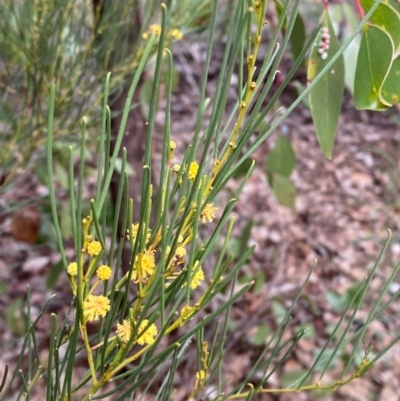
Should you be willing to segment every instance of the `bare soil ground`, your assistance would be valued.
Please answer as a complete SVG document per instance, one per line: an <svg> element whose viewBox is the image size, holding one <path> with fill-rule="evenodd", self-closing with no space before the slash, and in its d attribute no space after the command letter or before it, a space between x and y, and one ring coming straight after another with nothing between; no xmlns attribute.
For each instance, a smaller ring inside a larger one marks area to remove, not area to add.
<svg viewBox="0 0 400 401"><path fill-rule="evenodd" d="M256 244L255 254L242 273L252 278L262 277L260 286L243 297L232 309L232 330L227 341L226 368L232 384L245 377L263 347L254 340L262 325L274 328L277 322L277 306L289 307L315 260L318 264L293 314L293 329L305 325L313 328L313 334L301 340L297 349L270 380L268 387L282 387L281 379L287 372L305 369L311 366L316 348L321 348L328 337L329 327L339 319L341 313L332 308L328 293L341 294L365 278L375 261L390 228L392 232L392 241L369 291L359 318L364 319L375 296L400 258L399 190L400 172L398 163L400 134L399 126L389 115L354 111L350 99L344 103L333 160L326 160L319 150L309 112L305 107L298 108L279 129L289 137L297 155L297 165L292 178L297 191L296 205L293 211L279 205L269 187L264 170L264 161L274 141L273 135L254 154L256 167L236 205L235 234L238 238L249 220L254 221L249 244ZM34 178L25 176L16 182L14 188L3 197L0 206L4 208L0 218L0 279L4 284L0 299L0 378L7 362L13 368L22 341L9 329L6 316L9 305L18 297L26 299L26 286L30 287L34 317L53 293L58 293L38 327L39 346L44 349L49 340L50 312L64 315L71 298L65 279L61 276L54 289L47 288L48 273L58 261L57 252L46 243L30 243L29 229L40 223L41 232L46 231L49 218L40 204L30 200L43 198L47 190ZM183 153L190 140L197 110L198 80L202 73L202 51L193 46L183 49L177 56L177 68L181 78L173 103L173 136L178 144L177 157ZM393 401L399 400L400 376L400 344L398 344L365 376L331 394L326 394L322 400ZM382 349L400 330L400 306L398 302L390 307L385 317L372 323L365 342L373 342L376 350ZM180 400L187 392L186 384L192 382L194 365L190 369L179 371L176 383L176 400ZM314 400L316 394L259 395L259 400ZM220 210L240 183L233 180L218 200ZM29 203L33 208L10 213L6 206L16 201ZM339 360L323 381L335 380L345 364ZM213 92L218 66L216 62L214 76L210 81L209 94ZM291 101L289 93L282 102ZM236 97L232 86L232 103ZM396 292L394 285L389 291Z"/></svg>

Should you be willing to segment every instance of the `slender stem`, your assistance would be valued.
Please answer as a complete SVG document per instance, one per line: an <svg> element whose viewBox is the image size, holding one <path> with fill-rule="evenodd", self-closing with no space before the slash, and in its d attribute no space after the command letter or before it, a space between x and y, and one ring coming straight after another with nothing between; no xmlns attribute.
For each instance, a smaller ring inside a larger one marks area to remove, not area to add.
<svg viewBox="0 0 400 401"><path fill-rule="evenodd" d="M261 37L264 18L262 11L263 7L259 4L255 9L257 16L257 31L254 40L254 48L252 54L249 56L247 61L248 65L248 75L245 93L239 105L239 114L232 134L230 138L229 145L226 150L220 161L215 160L213 169L209 180L205 189L205 194L208 195L212 189L212 185L220 170L225 164L235 149L236 147L236 140L242 127L242 124L249 108L252 99L257 90L257 85L253 80L255 69L255 65L261 41Z"/></svg>
<svg viewBox="0 0 400 401"><path fill-rule="evenodd" d="M370 362L364 358L363 358L360 364L354 373L346 379L336 381L332 383L326 385L322 385L318 382L313 384L300 387L286 388L264 389L262 388L254 392L254 394L259 393L289 393L309 391L316 390L325 390L336 391L338 388L343 386L362 376L362 371L366 365ZM251 391L232 395L226 398L229 399L238 399L248 397ZM253 386L249 384L251 387Z"/></svg>
<svg viewBox="0 0 400 401"><path fill-rule="evenodd" d="M360 2L360 0L355 0L356 7L359 14L362 20L365 16L365 12Z"/></svg>
<svg viewBox="0 0 400 401"><path fill-rule="evenodd" d="M97 384L98 382L96 376L96 372L93 360L93 356L91 348L89 343L88 338L86 327L86 325L81 325L80 328L81 333L87 353L87 358L89 365L91 373L93 385Z"/></svg>

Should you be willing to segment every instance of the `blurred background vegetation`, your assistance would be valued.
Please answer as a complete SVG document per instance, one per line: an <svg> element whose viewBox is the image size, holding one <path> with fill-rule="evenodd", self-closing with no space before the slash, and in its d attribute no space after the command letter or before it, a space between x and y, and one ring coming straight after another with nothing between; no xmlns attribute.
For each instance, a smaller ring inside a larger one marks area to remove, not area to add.
<svg viewBox="0 0 400 401"><path fill-rule="evenodd" d="M48 110L47 100L51 81L57 84L55 127L55 137L65 144L74 144L78 142L80 119L87 116L90 138L95 144L100 121L102 84L108 71L112 71L110 87L113 95L120 93L131 78L142 52L146 33L157 22L161 0L140 1L136 0L119 1L97 0L56 0L52 1L36 0L4 0L0 9L0 120L1 133L0 142L0 192L4 192L17 175L44 162L41 150L46 137L45 127ZM199 30L208 19L210 10L208 0L167 1L169 9L170 42L177 39L177 32L187 33Z"/></svg>

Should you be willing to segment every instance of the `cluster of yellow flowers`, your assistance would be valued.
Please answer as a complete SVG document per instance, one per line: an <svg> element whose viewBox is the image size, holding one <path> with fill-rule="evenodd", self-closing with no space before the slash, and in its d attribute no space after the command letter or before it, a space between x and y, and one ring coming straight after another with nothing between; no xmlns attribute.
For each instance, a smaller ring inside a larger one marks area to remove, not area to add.
<svg viewBox="0 0 400 401"><path fill-rule="evenodd" d="M208 223L213 221L215 217L217 209L212 203L207 203L204 207L200 215L200 222L204 224ZM199 169L199 165L196 161L192 161L188 166L184 166L184 172L187 171L187 175L190 182L193 183L197 176ZM170 161L172 160L174 153L175 148L176 150L176 144L174 141L170 141ZM179 173L182 167L178 164L174 164L172 169L175 173ZM194 204L192 208L194 211L198 206ZM182 177L180 177L179 183L182 184Z"/></svg>
<svg viewBox="0 0 400 401"><path fill-rule="evenodd" d="M112 275L112 270L108 265L102 264L96 270L97 280L83 300L82 306L84 322L93 322L105 317L111 308L110 299L103 295L95 295L92 293L99 282L109 280ZM155 273L156 265L155 251L151 247L144 252L137 255L132 276L132 280L136 283L141 282L145 282ZM152 344L157 334L157 329L155 325L150 323L146 319L141 322L137 332L138 336L132 343L141 345L148 344ZM177 266L185 263L186 249L180 244L176 249L169 266L167 278L175 279L182 271L176 271ZM102 250L102 247L99 241L93 241L91 237L87 235L82 252L83 256L86 252L92 259L91 263L95 263ZM116 333L121 342L125 345L130 340L132 332L132 327L135 323L131 323L128 319L124 319L122 323L118 323ZM204 273L197 261L193 267L193 273L190 286L192 290L196 288L204 281ZM77 262L71 262L67 268L67 273L70 275L76 289L76 278L78 275L79 266ZM132 224L131 234L134 241L137 237L139 224ZM150 240L152 230L148 229L146 235L146 241ZM178 242L182 245L183 239L181 235ZM170 253L170 248L168 248L166 253Z"/></svg>
<svg viewBox="0 0 400 401"><path fill-rule="evenodd" d="M175 251L171 259L167 269L166 279L171 280L175 280L182 272L182 270L177 270L179 265L185 264L185 257L187 253L183 245L185 241L181 235L178 238L178 246ZM190 285L191 289L196 289L205 280L204 272L200 266L197 260L191 270L195 273L192 276L191 283ZM166 253L166 257L168 258L171 252L171 248L167 246ZM166 283L167 288L171 283ZM186 286L186 282L185 282L183 286Z"/></svg>
<svg viewBox="0 0 400 401"><path fill-rule="evenodd" d="M77 276L78 272L78 264L75 262L73 262L69 264L67 268L67 273L71 276Z"/></svg>
<svg viewBox="0 0 400 401"><path fill-rule="evenodd" d="M109 280L111 276L112 272L111 268L109 266L105 265L101 265L96 271L97 276L99 280L104 281Z"/></svg>
<svg viewBox="0 0 400 401"><path fill-rule="evenodd" d="M96 270L97 281L93 285L84 298L82 304L84 323L93 322L105 317L111 309L110 300L106 295L94 295L93 291L100 282L109 280L112 275L112 270L108 265L102 264ZM78 274L78 269L82 268L82 276L87 282L90 278L89 275L103 249L100 242L92 239L87 233L91 222L91 217L83 219L83 226L85 238L84 244L82 248L82 257L80 265L75 261L70 263L67 268L67 272L71 278L74 290L76 294L77 285L76 281ZM149 250L136 257L134 276L135 280L140 274L144 279L152 275L156 266L154 252ZM140 324L137 333L137 337L132 343L141 345L152 344L158 332L155 324L149 324L148 320L144 319ZM132 333L132 326L130 320L126 319L121 323L117 324L116 334L123 344L129 343ZM91 257L87 271L83 272L84 258L85 253ZM138 233L138 224L132 224L132 236L134 241L137 237ZM147 241L150 239L151 231L147 230Z"/></svg>
<svg viewBox="0 0 400 401"><path fill-rule="evenodd" d="M146 250L145 252L136 256L134 267L132 274L132 281L136 283L139 282L146 282L148 278L152 276L155 272L156 265L154 251L150 250Z"/></svg>
<svg viewBox="0 0 400 401"><path fill-rule="evenodd" d="M195 289L199 286L201 285L201 284L204 280L205 279L204 272L200 266L199 268L199 263L200 262L196 261L193 267L193 270L194 274L192 277L190 287L191 289Z"/></svg>
<svg viewBox="0 0 400 401"><path fill-rule="evenodd" d="M132 224L132 237L133 241L135 241L138 235L139 225L139 223L134 223L136 224ZM149 228L147 228L146 241L146 245L149 241L151 236L151 229ZM126 237L129 241L130 237L130 232L128 228L126 231Z"/></svg>
<svg viewBox="0 0 400 401"><path fill-rule="evenodd" d="M146 40L150 37L150 35L154 33L158 36L160 36L162 28L159 24L152 24L147 31L142 34L142 38ZM182 31L176 28L173 29L168 31L167 34L167 38L171 40L175 40L178 41L182 39L183 35Z"/></svg>
<svg viewBox="0 0 400 401"><path fill-rule="evenodd" d="M188 177L190 181L194 181L197 175L199 168L199 166L197 162L192 162L189 167L188 173Z"/></svg>
<svg viewBox="0 0 400 401"><path fill-rule="evenodd" d="M149 320L143 319L140 324L137 333L137 338L132 342L141 345L149 344L150 345L154 343L154 340L158 333L157 327L153 324L149 324ZM132 325L129 319L124 319L122 324L117 324L116 334L123 344L127 344L131 338L132 334ZM137 322L132 322L134 326Z"/></svg>
<svg viewBox="0 0 400 401"><path fill-rule="evenodd" d="M214 220L217 209L218 208L214 207L212 203L208 203L204 208L201 213L200 216L200 222L204 224L208 222L212 222Z"/></svg>
<svg viewBox="0 0 400 401"><path fill-rule="evenodd" d="M104 318L111 309L110 299L105 295L95 295L94 290L102 282L107 282L112 277L112 270L110 266L102 264L96 268L97 263L103 251L103 247L101 242L93 239L88 233L92 220L90 216L83 220L83 246L80 260L71 262L67 268L75 295L78 293L77 279L83 280L83 285L88 285L95 272L97 281L89 288L85 288L82 302L83 320L84 324ZM139 233L139 223L134 223L126 232L126 238L133 245L138 238L144 238L145 244L141 243L141 250L137 255L134 262L131 278L135 284L146 285L157 270L156 252L161 239L159 234L152 237L152 232L149 227L142 226L143 231ZM171 248L167 246L165 260L169 262L165 269L164 278L169 281L166 286L182 274L190 275L190 288L194 290L205 280L204 272L197 260L191 267L186 265L186 251L185 246L193 240L189 230L184 237L179 234L178 245L171 256ZM132 344L145 345L152 345L158 333L155 324L146 319L142 320L137 328L137 316L125 318L121 323L117 323L116 334L122 344L127 344L131 339L133 331L138 335L132 340ZM213 222L217 209L212 203L203 204L199 219L202 224ZM183 174L187 174L189 181L193 184L199 171L199 164L194 161L184 167ZM195 311L192 307L186 306L187 310L183 309L180 319L182 323L193 315ZM177 143L170 141L170 160L172 160L174 151ZM172 38L180 39L179 30L173 30L169 33ZM152 24L150 31L160 34L162 28ZM86 254L89 258L88 267L84 269ZM180 170L180 166L176 165L173 169L177 174ZM192 204L192 211L196 211L197 205ZM188 284L185 280L183 287Z"/></svg>
<svg viewBox="0 0 400 401"><path fill-rule="evenodd" d="M102 249L101 245L99 241L93 241L88 244L87 249L88 254L92 256L98 256L100 253Z"/></svg>
<svg viewBox="0 0 400 401"><path fill-rule="evenodd" d="M80 265L75 261L70 263L67 267L67 272L71 278L71 281L75 295L77 291L77 284L76 280L78 275L78 270L82 268L82 276L86 282L90 279L90 273L95 265L99 256L103 249L100 241L92 240L92 236L87 235L88 230L92 219L89 217L83 219L83 225L85 238L82 250L82 255ZM84 319L85 322L89 322L99 320L100 317L105 317L110 308L110 299L103 295L95 295L92 293L100 282L109 280L112 274L112 270L108 265L102 264L96 270L97 280L83 300L82 307ZM86 253L91 257L91 261L86 272L83 271L84 257Z"/></svg>
<svg viewBox="0 0 400 401"><path fill-rule="evenodd" d="M110 299L102 295L97 295L89 294L86 298L82 305L83 313L86 322L89 322L99 320L100 317L105 317L108 311L111 309L110 304Z"/></svg>

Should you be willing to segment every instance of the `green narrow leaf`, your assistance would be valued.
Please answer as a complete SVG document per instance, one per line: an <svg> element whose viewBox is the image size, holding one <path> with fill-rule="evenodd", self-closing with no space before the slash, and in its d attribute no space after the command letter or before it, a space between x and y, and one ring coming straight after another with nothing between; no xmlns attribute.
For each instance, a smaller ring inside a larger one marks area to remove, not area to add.
<svg viewBox="0 0 400 401"><path fill-rule="evenodd" d="M385 110L391 103L384 103L380 95L382 86L385 79L391 66L393 53L393 43L388 34L380 27L373 25L365 25L358 55L354 87L354 102L357 109Z"/></svg>
<svg viewBox="0 0 400 401"><path fill-rule="evenodd" d="M306 40L306 34L305 25L303 20L300 14L297 14L294 24L292 32L290 37L291 49L293 57L295 61L300 55L304 47ZM305 66L304 60L300 68L304 68Z"/></svg>
<svg viewBox="0 0 400 401"><path fill-rule="evenodd" d="M21 298L15 298L8 307L6 311L6 321L8 326L11 330L16 336L22 336L26 333L28 326L27 318L23 310L23 302Z"/></svg>
<svg viewBox="0 0 400 401"><path fill-rule="evenodd" d="M274 2L276 9L278 18L280 18L282 14L283 10L283 5L280 0L274 0ZM285 15L284 21L282 26L282 30L285 31L287 26L287 19Z"/></svg>
<svg viewBox="0 0 400 401"><path fill-rule="evenodd" d="M249 170L253 162L253 159L249 157L245 160L244 160L242 164L238 166L232 176L233 178L237 179L245 176L246 174Z"/></svg>
<svg viewBox="0 0 400 401"><path fill-rule="evenodd" d="M318 141L323 153L327 158L331 158L335 139L337 126L340 113L344 89L344 80L345 76L343 56L340 56L331 68L311 90L309 94L309 100L312 117ZM336 37L328 14L325 12L323 16L323 26L328 28L330 37L329 48L321 54L320 50L323 39L323 28L321 28L310 54L307 78L310 83L316 77L340 49L340 45Z"/></svg>
<svg viewBox="0 0 400 401"><path fill-rule="evenodd" d="M289 388L294 387L296 383L300 380L307 374L307 370L303 369L297 369L295 370L290 370L286 372L282 375L280 379L283 386ZM305 384L310 384L311 380L309 379L308 379Z"/></svg>
<svg viewBox="0 0 400 401"><path fill-rule="evenodd" d="M58 162L56 162L54 166L54 172L57 179L60 185L63 189L67 189L68 187L68 175L65 166Z"/></svg>
<svg viewBox="0 0 400 401"><path fill-rule="evenodd" d="M273 174L271 181L271 186L280 204L289 208L294 208L295 204L296 190L294 185L289 178L277 174Z"/></svg>
<svg viewBox="0 0 400 401"><path fill-rule="evenodd" d="M385 102L392 104L400 104L400 56L398 56L392 63L391 67L382 87L381 92L381 96Z"/></svg>
<svg viewBox="0 0 400 401"><path fill-rule="evenodd" d="M259 346L264 345L266 342L267 337L270 333L270 329L267 324L264 323L257 327L257 329L254 335L254 340L253 338L254 345Z"/></svg>
<svg viewBox="0 0 400 401"><path fill-rule="evenodd" d="M56 264L57 265L52 266L47 278L46 285L48 289L53 289L55 286L59 277L64 271L64 267L62 263L62 261L61 261Z"/></svg>
<svg viewBox="0 0 400 401"><path fill-rule="evenodd" d="M370 18L371 23L382 28L385 32L389 34L393 42L395 52L397 55L400 48L400 15L390 5L384 4L383 5L383 1L377 8ZM368 12L374 4L376 2L373 0L361 0L361 3L365 11Z"/></svg>
<svg viewBox="0 0 400 401"><path fill-rule="evenodd" d="M298 58L302 51L306 41L306 33L305 26L304 22L299 13L296 16L293 27L290 37L291 48L294 60ZM283 4L278 0L274 1L278 17L280 17L283 11ZM282 28L283 33L285 32L287 25L287 19L285 16L284 22ZM303 62L300 68L305 68L305 63Z"/></svg>
<svg viewBox="0 0 400 401"><path fill-rule="evenodd" d="M282 304L281 302L277 300L273 300L271 303L271 308L273 316L278 323L281 323L284 319L286 315L287 310L286 309Z"/></svg>
<svg viewBox="0 0 400 401"><path fill-rule="evenodd" d="M240 241L240 255L243 255L248 249L249 248L248 243L250 239L252 227L253 225L253 221L251 218L245 226L241 234Z"/></svg>
<svg viewBox="0 0 400 401"><path fill-rule="evenodd" d="M153 82L150 78L144 81L145 82L141 85L140 92L140 105L143 117L147 119L147 118L149 111L153 84Z"/></svg>
<svg viewBox="0 0 400 401"><path fill-rule="evenodd" d="M266 167L267 173L272 173L280 175L289 178L295 166L296 162L296 156L294 151L289 140L283 135L279 135L276 142L275 146L270 152L266 160Z"/></svg>

